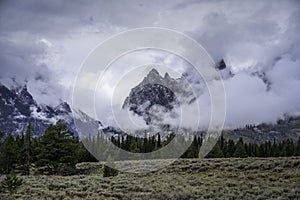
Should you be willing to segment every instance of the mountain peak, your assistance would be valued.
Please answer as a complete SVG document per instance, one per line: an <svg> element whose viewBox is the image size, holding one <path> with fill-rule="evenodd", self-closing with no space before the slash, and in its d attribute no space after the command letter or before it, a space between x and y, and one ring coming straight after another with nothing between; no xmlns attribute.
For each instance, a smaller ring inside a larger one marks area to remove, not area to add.
<svg viewBox="0 0 300 200"><path fill-rule="evenodd" d="M27 88L27 85L25 85L21 87L18 93L17 92L18 97L22 103L29 105L36 105L36 103L32 96L29 92Z"/></svg>
<svg viewBox="0 0 300 200"><path fill-rule="evenodd" d="M222 58L221 61L220 61L216 64L216 68L219 70L222 70L226 68L227 67L225 62Z"/></svg>
<svg viewBox="0 0 300 200"><path fill-rule="evenodd" d="M154 68L147 74L147 75L143 80L141 84L141 85L148 84L162 84L163 80L163 77L161 77L158 71Z"/></svg>
<svg viewBox="0 0 300 200"><path fill-rule="evenodd" d="M21 89L21 91L26 91L27 92L28 91L26 83Z"/></svg>
<svg viewBox="0 0 300 200"><path fill-rule="evenodd" d="M55 111L58 112L62 112L71 113L72 112L70 107L68 103L66 102L61 102L56 108L55 106Z"/></svg>
<svg viewBox="0 0 300 200"><path fill-rule="evenodd" d="M171 79L170 75L169 75L167 71L164 76L164 79Z"/></svg>
<svg viewBox="0 0 300 200"><path fill-rule="evenodd" d="M149 75L153 75L151 74L155 75L159 75L159 73L155 68L151 68L153 69L147 74Z"/></svg>
<svg viewBox="0 0 300 200"><path fill-rule="evenodd" d="M146 77L146 78L151 79L151 78L154 79L152 78L158 79L156 78L161 78L161 77L158 71L154 68L150 71L149 72Z"/></svg>
<svg viewBox="0 0 300 200"><path fill-rule="evenodd" d="M135 87L131 89L129 96L127 96L124 102L122 107L123 109L127 108L132 111L136 114L143 117L146 123L146 124L158 122L159 116L155 114L158 112L157 109L162 109L161 111L166 113L172 110L174 105L185 104L191 102L195 97L192 92L190 87L185 82L180 79L174 79L166 72L162 77L157 70L153 68L147 75L142 82Z"/></svg>

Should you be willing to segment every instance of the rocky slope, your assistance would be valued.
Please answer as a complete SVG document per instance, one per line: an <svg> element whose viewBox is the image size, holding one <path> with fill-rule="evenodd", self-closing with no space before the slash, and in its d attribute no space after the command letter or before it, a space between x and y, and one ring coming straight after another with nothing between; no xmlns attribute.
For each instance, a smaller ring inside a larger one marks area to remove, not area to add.
<svg viewBox="0 0 300 200"><path fill-rule="evenodd" d="M300 117L295 117L287 116L282 119L278 120L277 123L271 124L267 124L263 123L258 125L247 125L243 128L236 129L234 130L228 130L223 132L225 132L224 136L228 139L232 139L237 142L240 137L247 143L257 143L267 141L271 141L272 143L275 139L276 142L281 141L286 139L290 139L296 142L300 136Z"/></svg>
<svg viewBox="0 0 300 200"><path fill-rule="evenodd" d="M26 85L20 88L10 89L0 83L0 130L10 134L17 135L23 133L26 129L27 125L30 123L32 127L32 130L35 136L39 136L44 133L45 129L51 124L55 123L60 120L67 125L70 130L75 131L74 120L73 122L71 107L65 102L63 102L56 107L52 107L48 105L42 104L39 105L28 91Z"/></svg>

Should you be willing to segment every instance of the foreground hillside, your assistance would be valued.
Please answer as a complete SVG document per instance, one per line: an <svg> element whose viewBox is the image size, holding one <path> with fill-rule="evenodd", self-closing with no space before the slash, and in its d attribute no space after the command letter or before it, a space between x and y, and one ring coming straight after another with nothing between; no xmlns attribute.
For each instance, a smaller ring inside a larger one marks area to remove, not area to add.
<svg viewBox="0 0 300 200"><path fill-rule="evenodd" d="M159 171L146 174L119 173L117 177L109 177L103 178L102 173L102 165L99 163L81 163L77 167L84 174L72 176L23 176L24 183L15 194L11 195L7 194L0 194L0 199L217 199L300 199L300 157L291 157L287 158L231 158L209 159L181 159L169 166ZM5 176L1 176L1 181Z"/></svg>

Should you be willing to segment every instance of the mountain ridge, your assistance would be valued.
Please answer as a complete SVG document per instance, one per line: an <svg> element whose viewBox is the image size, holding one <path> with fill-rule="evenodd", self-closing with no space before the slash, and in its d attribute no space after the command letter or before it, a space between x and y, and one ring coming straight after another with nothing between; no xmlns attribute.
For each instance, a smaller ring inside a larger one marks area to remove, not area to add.
<svg viewBox="0 0 300 200"><path fill-rule="evenodd" d="M33 97L29 92L26 85L22 87L9 89L9 88L2 84L0 84L0 109L1 107L0 116L0 130L13 135L19 135L25 132L26 127L30 122L32 129L33 134L38 137L38 136L42 135L48 126L55 123L59 120L66 124L68 128L72 131L76 133L76 129L75 127L71 109L67 102L62 102L58 105L54 107L44 104L38 104Z"/></svg>
<svg viewBox="0 0 300 200"><path fill-rule="evenodd" d="M56 106L51 106L44 104L38 104L28 90L26 85L18 89L14 88L10 89L2 84L0 82L0 131L3 131L8 134L19 135L25 132L27 125L30 123L32 127L32 131L35 137L41 136L49 125L56 123L59 120L66 124L69 129L77 134L77 130L75 126L73 111L67 102L62 102ZM224 137L230 139L237 140L241 137L247 142L251 143L253 142L274 141L272 140L281 141L288 138L295 141L300 137L300 116L286 116L282 119L279 119L276 124L267 124L263 123L256 125L249 125L243 128L231 130L224 130ZM105 126L99 121L94 120L86 114L80 111L80 120L86 120L93 124L94 127L99 130L101 129L106 136L110 137L113 135L126 135L123 131L115 127L109 126ZM165 74L164 78L169 75Z"/></svg>

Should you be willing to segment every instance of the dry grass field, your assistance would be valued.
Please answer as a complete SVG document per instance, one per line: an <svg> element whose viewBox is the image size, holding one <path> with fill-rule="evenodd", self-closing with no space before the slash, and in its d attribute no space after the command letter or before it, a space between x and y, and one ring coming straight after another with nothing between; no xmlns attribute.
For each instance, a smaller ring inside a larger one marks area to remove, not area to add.
<svg viewBox="0 0 300 200"><path fill-rule="evenodd" d="M84 174L69 176L46 176L34 175L26 177L22 176L24 183L13 195L6 193L0 193L0 199L105 199L165 199L163 200L172 199L300 199L300 157L292 157L288 158L251 158L239 159L235 158L205 159L180 159L171 165L159 171L143 174L121 173L115 177L109 177L103 178L102 173L102 163L82 163L77 166ZM1 181L5 176L1 176Z"/></svg>

